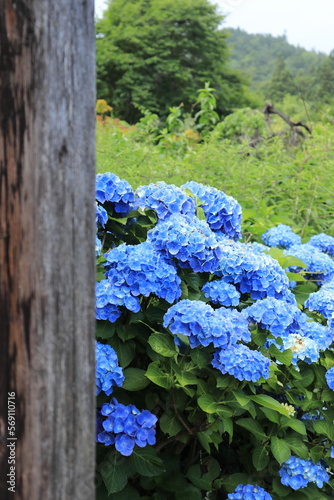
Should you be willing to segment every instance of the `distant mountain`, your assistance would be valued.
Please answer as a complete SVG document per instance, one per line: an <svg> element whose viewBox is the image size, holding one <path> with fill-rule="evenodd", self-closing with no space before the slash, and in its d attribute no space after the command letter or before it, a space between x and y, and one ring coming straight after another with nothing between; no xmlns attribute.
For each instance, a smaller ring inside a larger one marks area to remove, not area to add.
<svg viewBox="0 0 334 500"><path fill-rule="evenodd" d="M307 50L303 48L292 45L288 42L285 35L275 37L269 34L250 34L241 29L225 28L230 34L228 41L230 47L231 55L230 64L232 68L238 70L248 77L251 89L258 92L265 89L267 84L271 79L277 65L278 58L282 57L294 80L296 85L301 85L309 79L313 79L322 63L327 56L323 53Z"/></svg>

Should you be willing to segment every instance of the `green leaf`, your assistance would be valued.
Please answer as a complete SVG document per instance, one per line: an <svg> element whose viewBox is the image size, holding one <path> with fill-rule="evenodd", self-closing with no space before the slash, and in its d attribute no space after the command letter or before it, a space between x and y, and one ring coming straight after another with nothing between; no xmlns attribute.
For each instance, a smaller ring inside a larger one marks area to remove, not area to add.
<svg viewBox="0 0 334 500"><path fill-rule="evenodd" d="M196 347L196 348L191 350L190 355L191 358L194 363L197 367L201 369L210 366L211 357L210 353L207 352L207 350L200 347Z"/></svg>
<svg viewBox="0 0 334 500"><path fill-rule="evenodd" d="M233 420L230 418L223 418L222 420L223 428L223 432L226 432L228 435L229 433L229 443L231 443L233 438Z"/></svg>
<svg viewBox="0 0 334 500"><path fill-rule="evenodd" d="M211 440L209 436L206 432L198 432L196 435L199 441L199 442L205 451L209 454L211 454L211 451L210 446Z"/></svg>
<svg viewBox="0 0 334 500"><path fill-rule="evenodd" d="M251 335L252 337L253 342L254 342L259 346L263 346L267 340L268 334L267 332L260 331L257 329L255 330L253 330Z"/></svg>
<svg viewBox="0 0 334 500"><path fill-rule="evenodd" d="M198 401L198 406L205 412L211 414L216 413L218 408L218 404L211 395L203 395L198 398L197 403Z"/></svg>
<svg viewBox="0 0 334 500"><path fill-rule="evenodd" d="M98 338L107 339L111 338L114 335L115 331L115 325L106 320L98 320L96 323L96 335Z"/></svg>
<svg viewBox="0 0 334 500"><path fill-rule="evenodd" d="M269 461L269 455L267 450L265 446L261 445L259 445L254 448L252 455L252 461L255 468L260 471L264 469L268 465Z"/></svg>
<svg viewBox="0 0 334 500"><path fill-rule="evenodd" d="M257 439L263 441L261 440L268 439L268 438L259 422L251 418L243 418L236 421L237 425L241 426L251 432Z"/></svg>
<svg viewBox="0 0 334 500"><path fill-rule="evenodd" d="M319 421L314 421L313 424L314 429L317 433L326 435L333 443L334 440L334 425L322 420L317 420Z"/></svg>
<svg viewBox="0 0 334 500"><path fill-rule="evenodd" d="M276 436L272 436L271 441L271 450L275 459L279 462L280 466L281 464L289 459L291 455L291 451L289 445L283 440L285 439L281 439Z"/></svg>
<svg viewBox="0 0 334 500"><path fill-rule="evenodd" d="M306 435L307 434L305 424L301 421L297 419L292 418L288 418L282 417L281 422L282 427L289 427L297 432L302 435Z"/></svg>
<svg viewBox="0 0 334 500"><path fill-rule="evenodd" d="M125 369L123 373L124 373L125 379L121 388L130 391L138 391L144 389L150 382L146 376L145 370L130 367Z"/></svg>
<svg viewBox="0 0 334 500"><path fill-rule="evenodd" d="M148 342L154 351L161 355L165 357L173 357L177 352L176 347L173 340L171 336L165 333L159 333L155 332L157 333L152 333L148 340Z"/></svg>
<svg viewBox="0 0 334 500"><path fill-rule="evenodd" d="M278 248L274 247L272 247L268 252L271 257L278 261L281 266L283 267L283 264L286 258L285 259L284 251Z"/></svg>
<svg viewBox="0 0 334 500"><path fill-rule="evenodd" d="M323 446L317 445L319 446L314 446L310 451L310 457L314 463L320 462L319 461L323 458L324 458L325 451Z"/></svg>
<svg viewBox="0 0 334 500"><path fill-rule="evenodd" d="M243 407L248 404L250 400L248 396L246 396L242 391L238 391L234 390L236 391L232 391L232 393L241 407Z"/></svg>
<svg viewBox="0 0 334 500"><path fill-rule="evenodd" d="M110 499L111 500L130 500L128 499L135 500L140 500L140 498L141 498L139 494L133 487L128 484L119 492L114 494L113 495Z"/></svg>
<svg viewBox="0 0 334 500"><path fill-rule="evenodd" d="M134 468L137 473L141 475L150 477L157 476L161 474L165 471L164 465L162 461L157 455L154 449L149 446L144 447L146 448L141 448L135 447L133 452L130 458L132 462Z"/></svg>
<svg viewBox="0 0 334 500"><path fill-rule="evenodd" d="M269 409L269 408L262 407L261 410L264 413L268 420L274 423L279 424L280 422L280 416L277 412L277 411Z"/></svg>
<svg viewBox="0 0 334 500"><path fill-rule="evenodd" d="M294 266L295 267L307 268L308 266L301 260L296 257L287 255L285 258L284 258L282 266L284 269L288 267Z"/></svg>
<svg viewBox="0 0 334 500"><path fill-rule="evenodd" d="M134 342L131 340L124 342L116 335L115 335L110 339L109 343L114 349L116 351L120 366L124 368L130 364L133 359L135 355L135 350L136 346Z"/></svg>
<svg viewBox="0 0 334 500"><path fill-rule="evenodd" d="M172 437L179 433L183 428L183 427L176 415L165 412L159 419L159 424L162 431L163 432L168 435Z"/></svg>
<svg viewBox="0 0 334 500"><path fill-rule="evenodd" d="M239 484L245 484L245 485L249 483L249 476L248 474L240 473L235 473L223 478L216 481L215 482L215 487L219 487L224 486L227 492L228 493L232 493L236 488Z"/></svg>
<svg viewBox="0 0 334 500"><path fill-rule="evenodd" d="M269 353L278 361L283 364L287 366L290 366L292 361L293 354L290 348L282 352L273 344L269 347Z"/></svg>
<svg viewBox="0 0 334 500"><path fill-rule="evenodd" d="M277 494L278 498L283 498L287 496L290 492L291 491L289 487L282 485L281 481L277 478L274 478L273 481L272 486L273 484L273 491Z"/></svg>
<svg viewBox="0 0 334 500"><path fill-rule="evenodd" d="M109 495L121 491L127 483L127 468L123 460L118 460L116 454L112 461L105 461L100 464L98 469L102 477L104 483L107 489Z"/></svg>
<svg viewBox="0 0 334 500"><path fill-rule="evenodd" d="M276 411L282 414L282 415L289 416L288 410L273 398L269 396L265 395L253 395L255 396L250 396L250 399L262 406Z"/></svg>
<svg viewBox="0 0 334 500"><path fill-rule="evenodd" d="M293 281L300 282L306 281L305 277L298 273L288 272L286 272L287 278L288 276L289 281Z"/></svg>
<svg viewBox="0 0 334 500"><path fill-rule="evenodd" d="M172 376L164 372L160 369L159 364L157 361L153 361L155 362L150 363L146 372L146 377L150 380L155 384L166 389L170 389L173 384Z"/></svg>
<svg viewBox="0 0 334 500"><path fill-rule="evenodd" d="M288 444L290 448L296 455L305 460L309 459L309 454L307 446L305 445L300 437L296 435L290 436L286 435L284 439L287 444Z"/></svg>

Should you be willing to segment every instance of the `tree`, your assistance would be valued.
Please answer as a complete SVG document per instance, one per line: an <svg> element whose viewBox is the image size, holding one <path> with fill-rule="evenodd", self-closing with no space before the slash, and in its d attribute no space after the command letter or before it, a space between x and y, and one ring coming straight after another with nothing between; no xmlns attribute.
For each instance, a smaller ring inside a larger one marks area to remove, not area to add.
<svg viewBox="0 0 334 500"><path fill-rule="evenodd" d="M2 500L91 500L94 496L94 435L95 431L94 390L94 305L95 274L94 255L95 226L94 199L95 190L94 145L95 112L94 1L59 0L55 2L3 0L0 4L0 102L0 324L1 340L0 363L0 428L1 432L0 453L0 496Z"/></svg>
<svg viewBox="0 0 334 500"><path fill-rule="evenodd" d="M216 7L207 0L183 0L176 2L172 0L110 0L109 5L101 20L97 22L97 87L98 97L106 99L113 107L118 116L133 123L141 116L140 106L160 115L167 115L169 107L178 105L182 102L186 110L190 110L197 98L197 90L203 87L208 80L216 90L217 107L218 113L225 113L233 107L244 105L243 86L238 74L228 68L227 61L229 56L226 41L227 33L220 27L223 17L217 14Z"/></svg>
<svg viewBox="0 0 334 500"><path fill-rule="evenodd" d="M281 102L286 94L294 95L296 92L296 86L293 80L292 74L286 66L285 61L282 55L278 57L275 70L274 70L268 90L268 94L271 100L275 102Z"/></svg>
<svg viewBox="0 0 334 500"><path fill-rule="evenodd" d="M333 102L334 96L334 49L330 54L322 63L319 69L317 77L317 96L322 102L329 103Z"/></svg>

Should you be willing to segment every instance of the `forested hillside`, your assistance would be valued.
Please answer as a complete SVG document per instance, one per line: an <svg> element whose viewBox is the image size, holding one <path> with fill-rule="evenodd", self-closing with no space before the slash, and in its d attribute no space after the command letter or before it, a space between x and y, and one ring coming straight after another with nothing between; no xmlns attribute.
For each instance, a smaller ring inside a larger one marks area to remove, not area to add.
<svg viewBox="0 0 334 500"><path fill-rule="evenodd" d="M269 34L250 34L240 29L227 28L231 36L227 39L231 50L231 67L235 70L239 70L249 78L252 90L263 95L267 98L269 97L272 79L277 82L277 76L285 72L283 80L287 81L284 90L291 94L305 93L309 98L311 94L315 95L317 91L316 87L320 85L319 71L322 73L329 58L326 54L307 50L301 47L294 46L289 43L285 35L275 37Z"/></svg>

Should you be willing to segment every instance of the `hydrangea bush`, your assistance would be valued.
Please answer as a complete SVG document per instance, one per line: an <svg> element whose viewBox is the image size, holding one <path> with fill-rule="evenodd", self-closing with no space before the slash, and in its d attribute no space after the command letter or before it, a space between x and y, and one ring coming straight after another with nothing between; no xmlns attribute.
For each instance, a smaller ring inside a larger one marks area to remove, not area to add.
<svg viewBox="0 0 334 500"><path fill-rule="evenodd" d="M97 499L130 500L224 500L228 499L245 500L324 500L333 498L334 438L334 269L332 236L321 234L304 241L288 226L281 224L264 234L262 241L243 241L241 226L241 207L233 198L213 188L190 181L181 188L161 182L140 187L135 193L128 183L109 173L98 175L96 187L97 257L96 309L97 327L96 364L97 419L96 424L97 458Z"/></svg>

